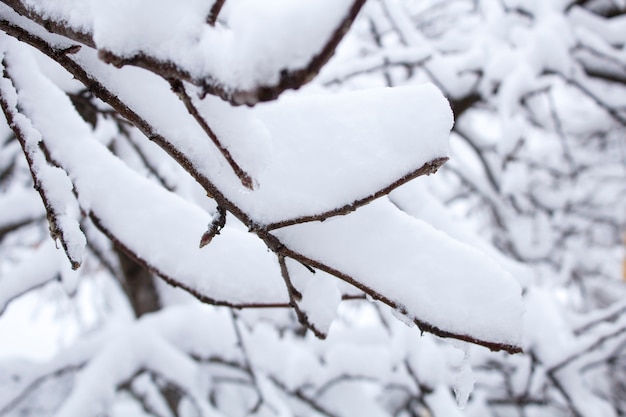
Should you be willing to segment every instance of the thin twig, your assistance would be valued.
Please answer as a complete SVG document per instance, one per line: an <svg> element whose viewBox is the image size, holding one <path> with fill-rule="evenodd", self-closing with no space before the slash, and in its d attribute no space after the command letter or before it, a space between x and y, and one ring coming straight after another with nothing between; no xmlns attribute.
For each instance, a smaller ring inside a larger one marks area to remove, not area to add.
<svg viewBox="0 0 626 417"><path fill-rule="evenodd" d="M236 162L230 152L221 142L204 117L201 116L192 99L188 94L182 81L173 79L170 82L172 91L181 99L188 111L194 118L214 144L218 150L226 160L243 185L250 190L254 189L254 181L250 175Z"/></svg>
<svg viewBox="0 0 626 417"><path fill-rule="evenodd" d="M216 0L211 8L209 15L207 19L207 23L211 26L215 26L216 23L220 12L225 4L225 0Z"/></svg>
<svg viewBox="0 0 626 417"><path fill-rule="evenodd" d="M401 309L401 306L391 299L362 283L353 277L316 260L312 259L282 245L281 252L282 254L321 270L341 279L358 288L373 298L380 301L397 310ZM521 347L508 344L479 339L469 335L456 333L441 329L431 324L416 318L412 321L418 326L420 330L428 332L444 338L452 338L467 342L484 346L493 351L498 351L503 350L510 353L522 353Z"/></svg>
<svg viewBox="0 0 626 417"><path fill-rule="evenodd" d="M321 331L310 321L306 312L301 309L299 303L302 299L302 295L293 284L290 276L289 269L286 263L285 257L279 254L278 259L281 271L281 274L285 282L290 298L290 304L295 312L299 322L305 327L313 332L315 336L321 339L326 339L326 334Z"/></svg>
<svg viewBox="0 0 626 417"><path fill-rule="evenodd" d="M327 417L340 417L339 415L329 410L321 405L313 399L305 394L299 389L293 391L287 388L287 386L280 381L274 376L270 375L269 380L277 387L282 391L292 397L297 399L319 413Z"/></svg>
<svg viewBox="0 0 626 417"><path fill-rule="evenodd" d="M84 366L86 362L82 362L77 364L73 364L54 370L51 372L37 377L26 386L22 388L18 394L13 397L13 399L6 404L0 410L0 416L6 415L14 409L32 393L36 390L43 384L50 379L61 377L67 373L75 372L79 370Z"/></svg>
<svg viewBox="0 0 626 417"><path fill-rule="evenodd" d="M565 158L569 166L570 170L570 177L576 178L577 174L576 165L571 152L566 134L556 108L556 104L554 98L554 91L546 91L550 109L550 113L557 135L560 139L561 144Z"/></svg>
<svg viewBox="0 0 626 417"><path fill-rule="evenodd" d="M557 372L568 365L584 355L591 352L603 344L607 341L613 339L622 335L626 333L626 325L608 334L598 337L594 342L589 344L583 348L572 354L567 357L555 365L551 366L548 372L553 374Z"/></svg>
<svg viewBox="0 0 626 417"><path fill-rule="evenodd" d="M244 365L243 369L249 374L253 384L254 389L258 397L257 401L253 407L249 411L250 414L255 414L265 401L262 393L258 385L258 379L256 373L253 368L250 359L239 325L239 317L235 311L231 309L230 312L232 323L235 333L238 345L242 353Z"/></svg>
<svg viewBox="0 0 626 417"><path fill-rule="evenodd" d="M314 221L322 221L328 218L340 215L345 215L379 198L388 194L395 189L408 182L420 176L433 174L449 159L446 157L440 157L427 162L419 168L409 173L385 187L366 197L354 201L341 207L334 209L315 215L304 216L272 223L263 228L268 231L297 224Z"/></svg>

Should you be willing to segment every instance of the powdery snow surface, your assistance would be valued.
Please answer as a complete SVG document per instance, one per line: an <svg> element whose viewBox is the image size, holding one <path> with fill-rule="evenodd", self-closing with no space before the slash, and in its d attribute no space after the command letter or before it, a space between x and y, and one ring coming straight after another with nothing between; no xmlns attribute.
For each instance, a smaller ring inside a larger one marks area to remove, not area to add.
<svg viewBox="0 0 626 417"><path fill-rule="evenodd" d="M211 97L198 106L208 124L221 133L220 140L229 147L242 168L253 176L257 188L251 192L245 189L222 156L162 79L143 70L127 67L117 70L105 65L91 53L81 51L78 55L80 63L92 73L188 158L197 170L211 180L225 195L257 223L263 225L326 212L369 196L438 157L447 156L447 139L453 120L449 104L438 90L430 84L397 88L386 88L353 92L339 95L311 95L283 96L278 101L258 105L251 109L233 109L226 103ZM227 129L223 120L240 120L240 126ZM246 133L243 138L236 135L242 132Z"/></svg>
<svg viewBox="0 0 626 417"><path fill-rule="evenodd" d="M392 300L410 317L427 322L442 330L462 335L470 335L481 340L521 346L522 297L520 287L513 277L479 251L452 239L423 221L411 217L398 209L386 199L380 199L347 216L335 217L320 223L307 223L292 226L274 231L282 243L309 258L348 275L364 285Z"/></svg>
<svg viewBox="0 0 626 417"><path fill-rule="evenodd" d="M72 183L64 171L47 163L43 150L39 146L41 139L41 135L24 116L18 113L17 106L17 98L14 90L7 78L1 78L0 84L3 94L3 99L6 103L7 110L11 115L13 126L19 134L25 152L29 161L31 171L35 182L46 204L51 223L51 231L54 239L61 239L69 259L76 267L82 263L86 244L86 239L79 226L79 210L77 202L72 192Z"/></svg>
<svg viewBox="0 0 626 417"><path fill-rule="evenodd" d="M21 0L24 5L46 18L61 23L66 23L76 30L84 32L91 32L93 27L92 1L86 0L65 0L61 1L51 0Z"/></svg>
<svg viewBox="0 0 626 417"><path fill-rule="evenodd" d="M211 217L202 209L159 187L133 172L98 142L90 138L91 131L74 110L68 98L52 84L36 71L36 65L22 47L14 47L7 53L10 63L24 70L11 72L19 89L19 104L41 133L52 156L67 171L74 182L82 207L91 210L103 226L129 248L165 275L175 278L184 285L211 298L232 303L253 302L285 302L287 298L276 260L259 240L247 233L228 228L208 247L200 250L197 244Z"/></svg>
<svg viewBox="0 0 626 417"><path fill-rule="evenodd" d="M322 49L348 13L353 1L349 0L276 0L268 3L251 0L227 1L215 27L206 23L213 2L202 0L184 0L173 2L165 0L77 0L59 2L52 0L23 0L24 5L47 19L68 25L75 30L92 35L98 48L106 50L124 58L142 54L164 61L172 62L196 79L208 78L229 89L251 89L258 85L276 84L282 70L291 70L305 68Z"/></svg>
<svg viewBox="0 0 626 417"><path fill-rule="evenodd" d="M417 86L366 90L337 95L285 97L273 105L259 106L259 114L274 140L274 164L260 181L259 194L263 197L282 193L295 202L302 202L301 214L322 212L368 196L435 159L447 155L447 137L453 122L452 113L446 100L432 84ZM255 211L254 217L266 222L279 220L269 218L272 214ZM285 201L287 206L292 205L291 201Z"/></svg>
<svg viewBox="0 0 626 417"><path fill-rule="evenodd" d="M227 1L215 27L205 23L212 6L212 1L198 0L182 0L174 2L166 0L132 0L39 1L25 0L26 5L51 20L66 23L77 31L91 33L97 46L124 58L142 54L164 61L172 62L196 79L208 78L215 80L227 89L251 89L258 85L276 84L281 71L305 68L322 49L348 13L353 1L349 0L275 0L271 2L259 2L255 0Z"/></svg>
<svg viewBox="0 0 626 417"><path fill-rule="evenodd" d="M532 281L532 275L529 267L507 257L479 237L468 225L461 220L452 216L443 203L429 191L427 183L423 181L412 181L395 190L389 195L390 201L401 210L418 219L422 220L451 237L483 252L515 277L522 287L527 287Z"/></svg>

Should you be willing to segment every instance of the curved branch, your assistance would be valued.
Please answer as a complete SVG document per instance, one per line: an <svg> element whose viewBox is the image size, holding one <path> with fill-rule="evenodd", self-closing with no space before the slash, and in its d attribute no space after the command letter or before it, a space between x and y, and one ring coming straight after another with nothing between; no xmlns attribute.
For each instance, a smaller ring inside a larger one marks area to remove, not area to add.
<svg viewBox="0 0 626 417"><path fill-rule="evenodd" d="M65 171L58 167L52 167L48 162L40 143L41 135L19 111L14 103L10 103L9 95L18 94L11 78L7 72L7 65L4 58L2 62L3 76L3 85L0 94L0 106L6 118L8 124L15 134L22 148L28 164L35 188L41 197L46 210L49 223L50 235L55 242L58 238L74 270L78 269L82 262L82 247L84 250L85 241L76 219L66 212L67 208L78 204L70 192L61 189L53 194L51 190L60 184L55 183L59 178L51 177L53 168L59 169L62 174L62 179L66 180L66 185L70 181Z"/></svg>
<svg viewBox="0 0 626 417"><path fill-rule="evenodd" d="M272 101L288 89L298 89L313 79L334 53L335 49L350 27L366 0L354 0L347 13L339 23L318 53L312 57L308 63L298 69L283 69L278 75L278 81L274 84L258 85L249 89L242 89L226 85L222 80L210 75L198 78L174 62L160 60L144 53L138 53L130 57L117 56L111 51L100 49L99 56L102 60L118 67L131 65L146 69L167 79L183 80L201 87L204 93L215 95L235 105L253 105L259 102ZM93 48L97 48L93 39L93 34L82 32L73 28L68 25L49 18L27 6L21 0L2 0L19 14L39 24L51 32L79 42ZM209 26L213 19L217 17L222 1L216 1L209 17Z"/></svg>
<svg viewBox="0 0 626 417"><path fill-rule="evenodd" d="M307 257L284 246L281 251L283 255L287 256L299 262L304 263L328 273L343 280L364 292L374 299L382 302L392 308L401 311L405 308L399 305L393 300L365 285L353 277L346 274L323 263ZM422 332L428 332L443 338L452 338L467 342L484 346L493 351L498 351L503 350L510 353L522 353L521 347L502 343L493 342L476 338L465 334L455 333L441 329L429 323L423 321L416 318L413 320Z"/></svg>
<svg viewBox="0 0 626 417"><path fill-rule="evenodd" d="M221 142L206 120L199 112L188 93L182 81L178 80L170 80L171 89L180 99L184 104L189 113L191 114L207 135L225 159L241 182L243 186L251 190L254 189L254 179L246 172L242 168L234 159L230 152Z"/></svg>
<svg viewBox="0 0 626 417"><path fill-rule="evenodd" d="M270 224L264 227L264 230L268 231L293 225L307 222L318 221L323 221L331 217L348 214L365 205L383 196L388 194L395 189L408 182L422 175L430 175L436 173L438 170L449 158L445 157L440 157L429 161L419 168L409 173L385 187L374 193L368 196L338 208L314 215L300 217Z"/></svg>
<svg viewBox="0 0 626 417"><path fill-rule="evenodd" d="M70 26L65 22L54 20L25 5L21 0L2 0L2 2L12 8L15 12L40 25L45 28L48 32L55 33L93 48L97 47L96 46L90 33L78 30Z"/></svg>

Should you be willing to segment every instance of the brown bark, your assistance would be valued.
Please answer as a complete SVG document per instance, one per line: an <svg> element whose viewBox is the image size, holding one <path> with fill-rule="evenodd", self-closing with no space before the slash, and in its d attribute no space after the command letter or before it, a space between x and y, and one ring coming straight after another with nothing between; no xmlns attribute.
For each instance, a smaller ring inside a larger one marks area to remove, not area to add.
<svg viewBox="0 0 626 417"><path fill-rule="evenodd" d="M116 250L120 263L121 270L123 274L123 280L122 285L137 318L147 313L158 311L161 307L158 292L152 275L149 271L126 254L123 250Z"/></svg>

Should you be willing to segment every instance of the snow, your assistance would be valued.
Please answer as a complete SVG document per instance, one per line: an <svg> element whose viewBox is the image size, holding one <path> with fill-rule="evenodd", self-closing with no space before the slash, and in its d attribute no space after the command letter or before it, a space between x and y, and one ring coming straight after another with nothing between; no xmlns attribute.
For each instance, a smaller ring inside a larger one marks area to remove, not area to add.
<svg viewBox="0 0 626 417"><path fill-rule="evenodd" d="M330 61L328 65L324 67L316 79L316 83L327 84L334 82L340 82L352 76L374 71L387 65L407 65L408 63L417 64L427 61L430 57L431 52L430 48L418 47L412 48L390 48L383 50L378 53L374 53L360 60L346 59L345 62L334 60Z"/></svg>
<svg viewBox="0 0 626 417"><path fill-rule="evenodd" d="M437 386L432 394L426 396L425 401L433 416L461 417L463 416L462 412L457 407L446 386L442 385Z"/></svg>
<svg viewBox="0 0 626 417"><path fill-rule="evenodd" d="M351 383L348 381L341 384L337 384L333 389L324 393L323 398L324 403L333 414L333 415L346 416L366 415L372 417L385 417L389 416L389 412L380 403L375 400L373 396L379 393L378 390L370 390L368 386L358 382Z"/></svg>
<svg viewBox="0 0 626 417"><path fill-rule="evenodd" d="M324 355L324 359L328 369L332 369L333 373L349 375L356 375L375 378L384 376L389 373L390 364L392 360L391 353L386 346L373 343L367 343L358 344L355 340L351 343L331 343ZM365 368L363 364L369 364Z"/></svg>
<svg viewBox="0 0 626 417"><path fill-rule="evenodd" d="M350 0L280 0L268 4L247 0L226 3L215 26L210 26L205 22L213 3L200 0L185 0L175 3L162 0L105 1L99 0L61 2L24 0L22 4L43 18L67 25L76 31L91 35L98 48L125 58L143 54L160 61L171 63L198 80L205 79L227 90L254 90L257 86L277 84L282 70L302 70L319 54L348 13L354 2Z"/></svg>
<svg viewBox="0 0 626 417"><path fill-rule="evenodd" d="M260 200L280 201L281 210L254 207L250 211L253 218L264 224L325 212L370 196L430 161L447 155L447 136L452 123L452 116L447 102L432 84L402 88L368 90L338 95L284 97L275 104L259 106L259 114L273 138L275 153L272 166L261 181L259 192L250 196ZM324 169L319 168L323 161Z"/></svg>
<svg viewBox="0 0 626 417"><path fill-rule="evenodd" d="M115 388L131 378L135 373L147 368L160 375L167 375L167 379L182 389L194 399L201 399L198 393L202 388L199 378L198 369L192 359L166 342L153 329L140 323L136 326L131 326L114 335L115 340L107 345L80 371L73 391L57 412L58 417L96 414L107 408L114 399ZM198 404L204 415L214 415L210 410L210 406L199 400Z"/></svg>
<svg viewBox="0 0 626 417"><path fill-rule="evenodd" d="M188 303L183 305L172 306L160 312L147 315L141 319L145 326L158 330L161 336L169 343L183 351L198 357L206 357L210 355L219 353L223 358L233 360L238 357L237 348L237 341L229 312L225 309L214 308L210 306ZM197 323L193 327L181 326L181 323Z"/></svg>
<svg viewBox="0 0 626 417"><path fill-rule="evenodd" d="M254 236L234 229L226 228L210 246L201 250L197 247L200 237L210 219L210 215L200 208L161 188L133 172L97 141L90 139L91 131L74 110L66 96L33 70L12 74L19 89L20 104L44 138L52 156L67 171L74 182L82 209L90 210L104 228L145 261L165 275L171 277L186 287L204 296L234 304L250 302L273 303L286 301L286 292L282 284L276 260ZM11 51L10 60L31 70L37 67L26 54L17 48ZM59 123L59 117L63 117L63 123Z"/></svg>
<svg viewBox="0 0 626 417"><path fill-rule="evenodd" d="M425 336L421 337L414 337L410 339L410 342L406 348L407 354L407 364L418 377L420 383L426 387L433 388L442 384L449 384L448 377L449 374L447 360L445 353L437 343L433 337Z"/></svg>
<svg viewBox="0 0 626 417"><path fill-rule="evenodd" d="M0 230L37 218L43 218L46 213L39 195L32 189L25 189L16 187L12 187L8 190L4 191L0 196Z"/></svg>
<svg viewBox="0 0 626 417"><path fill-rule="evenodd" d="M149 394L154 387L146 378L148 374L136 377L136 372L149 370L156 376L176 385L186 393L195 404L196 410L208 416L217 414L199 393L207 389L210 382L189 355L207 357L218 354L225 358L237 358L236 342L231 325L230 330L227 310L195 304L167 309L155 314L147 315L136 321L123 320L98 329L43 363L9 360L0 362L3 375L20 375L20 379L10 387L14 394L26 389L41 378L51 374L77 371L78 387L63 404L57 415L86 415L108 405L114 400L116 386L130 381L136 392ZM0 397L0 410L12 397L11 392L3 391ZM201 323L199 327L179 326L186 321ZM208 331L197 331L205 326Z"/></svg>
<svg viewBox="0 0 626 417"><path fill-rule="evenodd" d="M323 84L373 70L378 80L360 77L361 87L381 80L381 67L391 65L392 83L422 81L430 72L449 97L462 98L478 90L484 112L492 112L491 126L475 125L476 149L467 143L452 149L450 202L485 223L503 222L484 229L502 248L538 265L525 266L506 258L449 215L420 178L365 207L356 205L431 159L448 155L447 137L452 121L447 103L432 85L335 95L309 90L254 108L233 108L213 97L199 98L200 89L185 84L194 104L239 165L254 178L254 189L248 191L162 79L137 68L114 69L103 64L89 47L69 55L126 102L155 129L145 136L165 135L165 148L181 150L196 178L185 175L173 159L161 166L162 154L146 150L152 145L134 129L130 141L115 136L115 127L93 132L75 113L62 91L75 91L76 83L61 78L41 59L37 69L22 48L11 46L7 60L20 92L10 106L24 112L17 120L28 132L31 152L43 140L62 168L40 165L37 171L57 193L49 195L63 230L77 225L79 211L72 192L77 192L82 210L150 266L196 292L230 304L288 302L275 257L248 229L270 225L290 255L314 266L315 273L294 260L286 259L292 282L303 298L294 301L315 330L328 335L325 344L294 332L288 311L242 315L226 309L176 305L105 334L87 349L75 348L39 367L16 362L1 363L6 384L21 389L40 376L67 367L83 367L78 387L63 412L82 416L90 407L118 400L112 390L145 368L189 392L184 415L215 414L204 401L213 381L209 376L213 357L241 367L231 374L259 381L229 392L215 391L216 403L243 415L257 393L240 398L242 391L259 389L266 403L257 414L305 415L313 412L273 381L281 381L290 392L311 396L333 414L385 416L393 406L392 391L413 402L418 389L432 415L490 415L497 406L506 414L546 415L565 406L583 417L616 415L605 396L611 384L599 368L624 347L623 303L572 322L552 288L532 288L529 270L544 272L552 285L570 284L575 272L597 303L617 299L619 283L595 277L617 275L622 256L615 244L625 210L613 184L623 182L623 140L612 116L599 106L623 108L625 94L617 87L609 89L582 73L590 56L579 59L571 49L588 48L624 63L624 18L602 19L575 5L563 16L567 1L484 1L474 10L444 3L413 5L391 0L376 2L388 25L383 28L380 51L358 61L339 61L319 79ZM214 28L204 21L211 2L183 0L176 4L158 0L60 2L23 0L45 16L94 34L99 45L125 57L142 52L177 64L194 77L207 77L227 90L277 82L281 69L306 66L344 14L348 1L257 2L229 0ZM35 257L1 264L0 308L59 273L69 294L79 283L49 239L39 247L22 249ZM441 340L402 325L420 319L442 331L492 342L522 345L530 354L511 358L482 352L474 369L482 379L468 403L474 381L468 351L463 359L448 354ZM229 214L225 230L204 250L196 247L215 207L195 179L221 189L247 226ZM3 188L0 198L0 227L44 215L35 193ZM396 307L388 310L366 303L335 321L341 297L351 285L330 276L329 271ZM354 203L355 213L287 227L305 216L334 215L330 210ZM470 16L440 37L436 26L450 23L448 6ZM576 145L579 140L616 150L598 166L597 154ZM133 380L133 388L146 395L156 388L146 374ZM145 151L157 168L147 173L133 145ZM521 286L526 287L525 338L521 336ZM563 116L563 139L550 116L551 110ZM584 174L563 186L576 163ZM501 405L502 401L530 400L538 405ZM395 77L405 71L403 62L422 75ZM493 168L496 179L488 183L483 166ZM142 176L163 176L165 187ZM577 300L561 289L559 295L576 305ZM365 42L355 49L359 55L372 46ZM452 387L459 405L469 405L464 413L455 406ZM410 364L418 377L409 376L404 366ZM409 45L387 50L387 42ZM47 39L59 39L29 25ZM13 395L2 389L0 402ZM466 185L478 193L461 194ZM104 148L110 144L118 158ZM485 131L500 131L486 138Z"/></svg>
<svg viewBox="0 0 626 417"><path fill-rule="evenodd" d="M93 13L92 6L93 1L77 0L65 0L61 2L53 0L24 0L20 2L43 17L59 23L67 23L71 27L86 32L90 32L92 28L92 23L91 21Z"/></svg>
<svg viewBox="0 0 626 417"><path fill-rule="evenodd" d="M556 299L545 289L533 288L527 296L529 312L526 316L527 341L526 345L533 350L548 371L554 372L574 405L582 415L586 417L613 416L617 414L610 404L584 388L584 381L578 376L585 364L576 361L564 362L572 357L576 357L578 352L584 352L589 349L589 344L597 343L599 336L576 339L558 311ZM624 323L618 323L614 326L604 326L598 330L599 334L605 335L615 331L623 332ZM586 358L593 360L593 354Z"/></svg>
<svg viewBox="0 0 626 417"><path fill-rule="evenodd" d="M447 155L447 136L453 120L449 105L437 89L429 84L401 88L368 90L338 95L285 96L276 102L240 110L210 97L198 105L203 117L219 131L226 147L247 149L245 154L235 154L257 177L258 189L244 192L239 181L164 81L138 68L111 69L99 62L91 52L82 50L74 56L179 150L256 224L272 224L320 214L366 199L432 160ZM63 134L45 109L67 107L67 101L42 80L15 74L24 110L43 133L53 155L74 179L82 207L91 211L105 230L166 276L205 296L230 303L284 301L285 291L278 281L267 277L278 277L276 261L252 235L227 227L202 254L197 248L198 234L210 220L208 213L136 176L94 141L78 139L92 135L74 112L66 112ZM305 235L291 242L295 230L327 230L330 224L346 225L345 240L353 233L358 241L354 253L347 241L339 249L336 241L324 246L327 254L335 248L328 263L406 309L409 316L449 332L512 345L519 344L519 329L510 324L520 321L521 307L519 288L502 269L476 251L453 240L397 210L387 201L377 202L335 222L290 227L275 233L292 248L309 256L300 245L304 239L317 246L320 241L315 233L310 239ZM381 255L396 259L397 271L387 282L377 277L386 275L380 264L371 268L378 252L372 238L362 239L364 232L374 229L381 240ZM456 266L443 261L450 249L459 257ZM336 299L336 291L311 286L312 295L320 291ZM467 280L465 263L481 264ZM61 152L69 136L73 136L73 153ZM428 236L430 250L423 249L417 236ZM422 262L428 270L416 281L412 271L422 268ZM50 99L35 98L34 90L49 92ZM250 146L240 146L235 137L243 133ZM471 305L469 326L459 322ZM228 120L243 120L234 130L227 127ZM316 313L317 309L307 296L303 304ZM502 302L497 303L492 295L502 289ZM353 265L362 255L369 259L361 265ZM499 319L487 311L503 311ZM401 294L406 283L410 283L412 289ZM328 314L320 321L329 324ZM481 261L470 261L475 254ZM486 330L496 322L493 332ZM168 213L179 213L174 219Z"/></svg>
<svg viewBox="0 0 626 417"><path fill-rule="evenodd" d="M287 0L275 1L269 4L248 0L227 3L217 26L211 27L204 22L209 13L211 2L191 0L175 3L163 0L135 0L130 2L118 0L114 1L92 1L93 36L98 48L112 52L121 57L131 57L138 54L145 54L161 61L174 63L197 79L209 78L231 90L253 89L259 85L272 85L278 83L281 71L304 68L319 53L346 15L353 2L349 0L315 0L299 1ZM143 13L148 7L151 13Z"/></svg>
<svg viewBox="0 0 626 417"><path fill-rule="evenodd" d="M68 257L74 268L78 267L82 262L86 245L86 239L79 226L79 217L80 213L76 199L72 193L73 187L71 180L63 170L48 163L43 151L40 147L41 135L24 116L18 113L15 91L9 80L3 77L0 83L6 108L12 119L12 128L19 132L20 142L27 157L36 187L45 203L49 218L51 235L54 240L60 239Z"/></svg>
<svg viewBox="0 0 626 417"><path fill-rule="evenodd" d="M59 259L59 255L52 240L48 240L37 248L33 256L24 262L20 262L12 268L8 270L0 276L0 313L4 311L8 304L14 299L34 288L39 287L56 278L62 268L68 265L66 261L62 263L63 259Z"/></svg>
<svg viewBox="0 0 626 417"><path fill-rule="evenodd" d="M249 110L230 109L228 104L206 97L208 103L200 106L209 125L219 114L229 120L234 117L245 116L239 128L222 129L223 121L216 125L224 135L223 142L228 145L237 143L242 170L257 174L255 181L257 188L251 192L243 187L226 162L163 80L137 68L124 68L114 71L86 53L79 52L80 61L108 87L191 161L194 167L214 184L258 225L266 225L324 213L362 199L367 198L430 161L447 154L447 138L452 122L452 115L447 102L434 86L426 85L387 89L378 89L335 95L284 96L276 102L258 105ZM243 131L248 133L243 139L229 135ZM240 146L242 139L251 147Z"/></svg>
<svg viewBox="0 0 626 417"><path fill-rule="evenodd" d="M622 15L613 17L609 19L605 18L593 13L575 4L570 10L568 14L569 20L573 23L575 27L587 29L588 33L594 34L602 39L609 44L614 45L623 45L626 41L626 16Z"/></svg>
<svg viewBox="0 0 626 417"><path fill-rule="evenodd" d="M453 238L483 252L489 257L500 264L502 268L511 273L522 287L526 287L532 283L532 274L528 266L512 260L493 248L464 222L460 219L454 217L448 209L429 191L427 183L422 181L412 181L393 191L389 196L391 202L401 210L414 217L422 220Z"/></svg>
<svg viewBox="0 0 626 417"><path fill-rule="evenodd" d="M520 346L522 309L521 289L513 278L493 261L476 249L456 241L422 221L411 217L399 210L386 199L380 199L347 216L331 218L321 223L307 223L276 230L275 234L283 244L317 264L325 265L329 270L341 271L349 279L405 308L407 315L432 325L441 330L460 335L471 335L481 340Z"/></svg>
<svg viewBox="0 0 626 417"><path fill-rule="evenodd" d="M328 334L330 326L337 314L337 309L341 301L341 293L338 288L336 279L330 275L322 271L316 270L312 273L302 265L292 260L286 260L290 277L295 287L302 294L302 299L297 302L299 309L306 314L308 320L315 328L319 332L325 335Z"/></svg>

